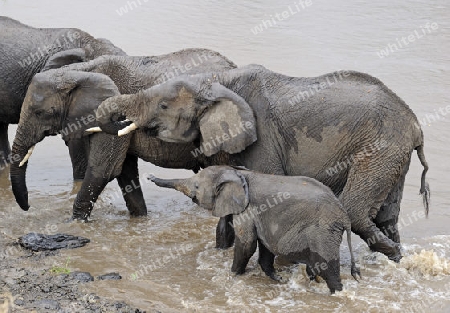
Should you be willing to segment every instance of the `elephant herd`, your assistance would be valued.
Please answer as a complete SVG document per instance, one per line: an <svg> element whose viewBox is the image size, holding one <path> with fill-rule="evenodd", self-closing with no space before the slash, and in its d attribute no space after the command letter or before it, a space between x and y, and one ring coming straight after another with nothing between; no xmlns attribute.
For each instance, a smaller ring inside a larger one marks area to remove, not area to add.
<svg viewBox="0 0 450 313"><path fill-rule="evenodd" d="M405 178L414 149L423 167L420 189L427 214L430 194L425 178L428 167L425 157L423 133L415 115L404 101L377 79L367 74L353 71L336 72L316 77L289 77L256 65L239 67L219 53L206 49L193 48L158 56L132 57L106 39L97 39L78 29L37 29L0 15L0 163L9 166L12 189L17 202L24 211L29 209L26 175L27 163L35 145L48 136L60 134L68 147L72 163L74 179L83 181L73 206L73 219L87 220L99 195L110 181L116 177L131 216L142 216L148 214L141 188L127 188L139 184L138 158L166 168L190 169L199 174L188 180L167 180L151 177L157 185L178 189L220 218L216 231L216 246L221 249L236 245L232 271L242 274L251 256L259 246L259 264L268 276L278 279L273 267L274 255L282 255L294 262L306 263L309 277L323 276L332 292L343 289L339 276L339 249L343 231L347 230L352 261L352 276L358 275L350 245L350 229L367 243L371 250L381 252L395 262L401 261L400 238L397 225ZM8 139L8 125L19 123L11 151Z"/></svg>

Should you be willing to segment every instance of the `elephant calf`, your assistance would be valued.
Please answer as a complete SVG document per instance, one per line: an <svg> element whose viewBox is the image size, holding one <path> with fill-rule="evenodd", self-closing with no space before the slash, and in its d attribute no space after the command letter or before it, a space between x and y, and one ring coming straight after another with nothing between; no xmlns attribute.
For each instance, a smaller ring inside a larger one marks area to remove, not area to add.
<svg viewBox="0 0 450 313"><path fill-rule="evenodd" d="M318 275L324 278L331 293L342 290L340 275L339 247L342 240L343 231L346 230L351 257L351 273L355 280L360 273L355 263L351 245L350 220L346 211L330 189L315 179L302 176L284 176L263 174L225 166L210 166L191 178L165 180L151 176L150 179L158 186L176 189L188 196L196 203L206 209L211 210L213 215L219 217L234 214L233 225L236 234L234 256L232 271L238 274L243 274L249 260L254 253L258 242L259 248L259 257L258 262L265 273L274 280L280 279L276 274L273 266L275 255L283 256L292 262L299 262L307 264L307 272L311 279Z"/></svg>

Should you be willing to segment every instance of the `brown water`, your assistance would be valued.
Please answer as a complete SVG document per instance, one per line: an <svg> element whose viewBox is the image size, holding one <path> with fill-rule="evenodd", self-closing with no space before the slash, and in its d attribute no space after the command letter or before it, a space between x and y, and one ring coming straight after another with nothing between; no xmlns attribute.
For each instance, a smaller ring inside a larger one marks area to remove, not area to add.
<svg viewBox="0 0 450 313"><path fill-rule="evenodd" d="M312 1L302 7L299 2L283 1L276 4L269 1L254 1L244 4L232 1L166 1L162 3L135 1L137 6L121 16L115 11L128 3L123 0L96 2L86 0L70 1L42 0L38 2L2 0L0 4L0 13L34 26L47 27L78 27L98 37L106 37L132 55L156 55L188 47L205 47L219 51L240 65L258 63L278 72L295 76L314 76L340 69L350 69L367 72L379 78L407 102L421 120L426 119L424 128L427 160L431 168L427 176L432 189L432 202L429 220L415 217L424 209L418 194L421 168L415 153L406 180L400 223L405 257L400 264L394 264L381 255L369 252L365 244L355 237L357 257L364 277L358 284L349 276L349 255L345 246L341 248L344 291L330 297L325 284L312 283L307 287L301 268L279 264L289 282L279 285L264 276L253 257L244 276L235 278L230 272L233 251L218 251L214 249L215 224L217 220L179 193L143 182L143 189L150 212L148 218L130 219L123 200L117 197L118 187L115 182L109 185L93 210L93 223L63 223L70 215L76 189L72 182L70 162L66 148L59 138L48 138L38 145L29 163L27 179L32 210L23 213L15 203L7 177L0 178L0 232L15 237L30 231L47 232L67 232L85 236L93 240L87 247L63 252L54 259L55 264L62 265L69 259L69 267L73 270L88 271L95 275L117 270L125 278L120 281L97 281L85 287L86 291L125 300L141 308L159 308L165 312L450 312L450 247L449 214L450 196L447 191L450 168L447 162L450 151L449 118L439 111L449 105L450 38L449 34L450 16L448 1L364 1L358 0L336 1ZM188 177L190 172L162 169L141 161L140 168L143 181L146 173L154 173L162 177ZM397 50L384 57L379 57L380 49ZM275 19L276 25L262 24L262 19ZM426 23L432 23L438 29L425 30ZM15 127L10 127L12 142ZM262 31L255 34L258 25Z"/></svg>

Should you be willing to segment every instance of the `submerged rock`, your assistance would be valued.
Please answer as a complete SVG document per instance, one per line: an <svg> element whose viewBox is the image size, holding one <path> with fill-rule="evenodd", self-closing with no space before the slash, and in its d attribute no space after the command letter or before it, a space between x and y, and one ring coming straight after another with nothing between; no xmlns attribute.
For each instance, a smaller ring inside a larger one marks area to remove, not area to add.
<svg viewBox="0 0 450 313"><path fill-rule="evenodd" d="M113 272L111 273L109 273L101 275L96 278L99 280L118 280L122 279L122 277L119 273Z"/></svg>
<svg viewBox="0 0 450 313"><path fill-rule="evenodd" d="M89 273L88 272L84 272L76 271L78 272L73 272L69 274L69 277L79 282L89 282L94 281L94 280L93 276Z"/></svg>
<svg viewBox="0 0 450 313"><path fill-rule="evenodd" d="M23 248L29 249L33 251L41 251L63 249L65 248L70 249L86 246L85 245L91 241L87 238L65 234L48 235L36 233L29 233L19 238L19 243Z"/></svg>

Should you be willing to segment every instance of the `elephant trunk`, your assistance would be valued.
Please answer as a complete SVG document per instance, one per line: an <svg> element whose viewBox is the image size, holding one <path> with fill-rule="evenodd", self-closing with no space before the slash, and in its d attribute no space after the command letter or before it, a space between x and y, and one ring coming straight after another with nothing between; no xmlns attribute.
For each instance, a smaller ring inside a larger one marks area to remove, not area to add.
<svg viewBox="0 0 450 313"><path fill-rule="evenodd" d="M148 179L155 183L157 186L161 187L174 189L183 193L187 196L191 198L191 199L195 197L195 193L189 188L187 182L189 181L186 179L161 179L156 177L152 175L150 175Z"/></svg>
<svg viewBox="0 0 450 313"><path fill-rule="evenodd" d="M96 114L96 118L98 123L101 130L109 134L116 135L118 134L118 132L125 128L130 127L130 124L135 123L137 118L132 109L133 107L137 105L135 99L136 95L119 95L107 99L101 103L97 110ZM137 128L136 124L133 124L132 129L133 130Z"/></svg>
<svg viewBox="0 0 450 313"><path fill-rule="evenodd" d="M20 126L16 134L12 149L11 159L10 176L12 188L16 201L23 210L26 211L29 209L28 196L28 192L26 184L26 179L27 161L21 165L22 160L28 155L29 148L31 148L35 143L30 143L25 139L30 137L25 136Z"/></svg>

